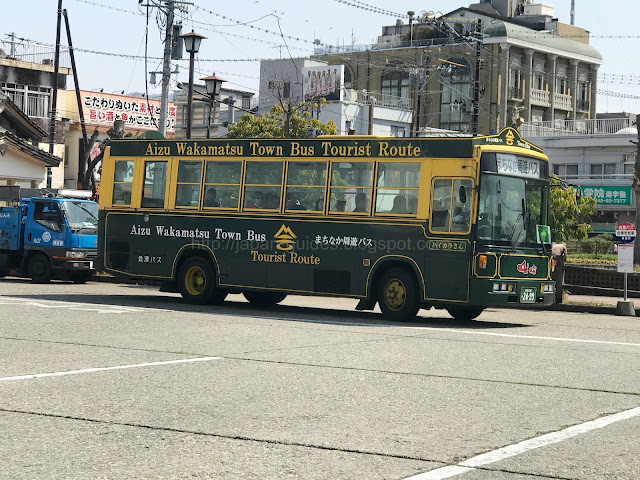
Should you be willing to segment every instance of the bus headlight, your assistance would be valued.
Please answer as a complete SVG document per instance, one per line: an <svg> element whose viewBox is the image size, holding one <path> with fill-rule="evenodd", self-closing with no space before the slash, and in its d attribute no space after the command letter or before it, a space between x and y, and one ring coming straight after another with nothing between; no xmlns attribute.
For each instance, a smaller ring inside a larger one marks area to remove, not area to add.
<svg viewBox="0 0 640 480"><path fill-rule="evenodd" d="M541 293L553 293L554 289L554 285L552 284L542 284L541 287Z"/></svg>
<svg viewBox="0 0 640 480"><path fill-rule="evenodd" d="M515 284L511 283L505 283L507 282L500 283L497 282L493 283L493 292L514 292L515 290Z"/></svg>
<svg viewBox="0 0 640 480"><path fill-rule="evenodd" d="M82 251L66 251L65 256L68 258L74 258L78 259L81 258L85 258L86 254L86 252Z"/></svg>

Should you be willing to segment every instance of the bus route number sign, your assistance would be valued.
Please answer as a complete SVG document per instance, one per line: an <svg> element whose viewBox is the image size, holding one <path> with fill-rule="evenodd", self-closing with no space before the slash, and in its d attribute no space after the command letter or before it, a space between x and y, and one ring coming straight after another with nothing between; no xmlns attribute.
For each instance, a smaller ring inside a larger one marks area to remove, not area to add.
<svg viewBox="0 0 640 480"><path fill-rule="evenodd" d="M633 224L627 222L619 224L616 228L615 235L618 242L623 244L630 243L634 241L637 233L636 228Z"/></svg>

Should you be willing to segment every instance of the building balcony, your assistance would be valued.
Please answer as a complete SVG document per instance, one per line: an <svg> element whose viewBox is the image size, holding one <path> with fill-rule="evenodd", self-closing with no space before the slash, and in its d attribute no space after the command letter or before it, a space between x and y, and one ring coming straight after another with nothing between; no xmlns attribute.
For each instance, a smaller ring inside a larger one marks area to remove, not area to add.
<svg viewBox="0 0 640 480"><path fill-rule="evenodd" d="M551 107L550 95L549 91L533 89L532 88L530 96L532 105L547 107Z"/></svg>
<svg viewBox="0 0 640 480"><path fill-rule="evenodd" d="M565 120L548 121L522 124L519 128L521 135L526 138L537 137L548 137L565 136L588 135L610 134L619 133L625 129L633 127L632 119L628 118L616 118L612 119L587 119Z"/></svg>
<svg viewBox="0 0 640 480"><path fill-rule="evenodd" d="M377 106L403 109L407 110L410 109L410 99L406 97L402 97L376 92L369 92L352 89L345 89L343 95L344 101L365 104L372 104Z"/></svg>
<svg viewBox="0 0 640 480"><path fill-rule="evenodd" d="M572 96L570 95L562 94L558 93L554 93L554 108L569 111L573 111L572 100Z"/></svg>

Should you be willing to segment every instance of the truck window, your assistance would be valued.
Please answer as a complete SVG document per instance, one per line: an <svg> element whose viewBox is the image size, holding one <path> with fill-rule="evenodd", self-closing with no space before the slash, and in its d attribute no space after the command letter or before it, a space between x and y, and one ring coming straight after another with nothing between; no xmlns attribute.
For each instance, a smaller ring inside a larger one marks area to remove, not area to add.
<svg viewBox="0 0 640 480"><path fill-rule="evenodd" d="M47 202L37 201L34 205L34 220L38 223L53 231L58 232L62 231L61 213L58 204L54 202Z"/></svg>

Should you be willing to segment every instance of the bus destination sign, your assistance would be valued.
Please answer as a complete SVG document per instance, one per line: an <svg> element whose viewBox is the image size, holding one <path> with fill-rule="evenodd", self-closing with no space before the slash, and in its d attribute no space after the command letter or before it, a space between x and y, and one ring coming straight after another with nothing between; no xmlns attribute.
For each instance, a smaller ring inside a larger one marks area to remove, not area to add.
<svg viewBox="0 0 640 480"><path fill-rule="evenodd" d="M540 167L540 161L536 159L513 154L499 153L496 154L497 162L497 172L502 174L513 175L530 178L540 178L542 169Z"/></svg>

